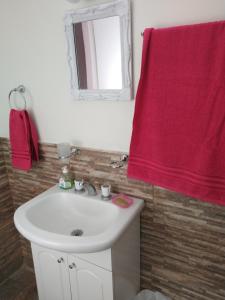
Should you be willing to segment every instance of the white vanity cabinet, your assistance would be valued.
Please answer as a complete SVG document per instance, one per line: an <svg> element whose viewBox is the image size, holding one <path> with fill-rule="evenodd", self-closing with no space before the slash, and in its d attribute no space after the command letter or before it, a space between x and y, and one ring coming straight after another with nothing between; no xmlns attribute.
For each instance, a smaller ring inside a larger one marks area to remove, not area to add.
<svg viewBox="0 0 225 300"><path fill-rule="evenodd" d="M112 272L104 269L93 264L89 263L74 256L68 256L68 261L70 270L69 271L71 288L72 300L81 300L85 299L102 300L113 300L113 287Z"/></svg>
<svg viewBox="0 0 225 300"><path fill-rule="evenodd" d="M51 250L34 245L32 245L33 260L34 262L36 279L38 291L39 300L64 300L71 299L71 295L69 279L69 273L67 267L67 255L53 250Z"/></svg>
<svg viewBox="0 0 225 300"><path fill-rule="evenodd" d="M124 209L109 201L102 201L100 195L92 196L85 194L77 194L72 189L66 191L61 189L56 185L22 205L15 211L14 220L16 227L21 234L31 242L38 292L39 300L132 300L139 291L140 284L140 213L144 206L144 201L134 198L131 207ZM79 231L79 235L73 234Z"/></svg>
<svg viewBox="0 0 225 300"><path fill-rule="evenodd" d="M139 290L140 270L140 228L139 215L122 235L113 245L112 248L93 253L66 253L45 248L31 242L35 271L38 290L39 300L132 300Z"/></svg>
<svg viewBox="0 0 225 300"><path fill-rule="evenodd" d="M57 251L46 249L32 244L32 249L38 288L39 300L84 300L88 299L95 300L113 300L112 272L96 265L88 262L73 255L65 254Z"/></svg>

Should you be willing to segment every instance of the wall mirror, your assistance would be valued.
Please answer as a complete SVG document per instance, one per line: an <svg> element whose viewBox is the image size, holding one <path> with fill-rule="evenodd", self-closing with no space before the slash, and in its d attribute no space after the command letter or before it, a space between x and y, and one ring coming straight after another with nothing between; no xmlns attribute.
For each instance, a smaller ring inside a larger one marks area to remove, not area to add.
<svg viewBox="0 0 225 300"><path fill-rule="evenodd" d="M111 2L67 12L64 19L66 36L68 47L68 62L70 74L70 82L72 94L76 100L130 100L132 96L132 81L131 58L131 35L130 12L130 4L129 0L118 0Z"/></svg>

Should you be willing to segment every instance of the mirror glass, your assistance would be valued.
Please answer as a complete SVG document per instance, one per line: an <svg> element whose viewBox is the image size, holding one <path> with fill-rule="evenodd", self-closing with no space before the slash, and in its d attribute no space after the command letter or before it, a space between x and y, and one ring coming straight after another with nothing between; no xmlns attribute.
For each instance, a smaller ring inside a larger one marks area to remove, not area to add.
<svg viewBox="0 0 225 300"><path fill-rule="evenodd" d="M74 39L75 47L75 54L77 66L77 73L79 89L122 89L123 85L122 78L122 72L121 53L122 49L121 45L120 24L120 19L118 15L110 17L86 21L73 24Z"/></svg>

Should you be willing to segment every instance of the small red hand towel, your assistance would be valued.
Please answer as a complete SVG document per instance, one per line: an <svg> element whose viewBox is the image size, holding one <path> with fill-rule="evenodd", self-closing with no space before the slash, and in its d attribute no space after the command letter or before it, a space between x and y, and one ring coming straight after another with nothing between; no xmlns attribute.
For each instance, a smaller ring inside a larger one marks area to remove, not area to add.
<svg viewBox="0 0 225 300"><path fill-rule="evenodd" d="M144 33L144 38L141 75L136 98L135 110L128 168L128 177L138 179L198 198L202 200L225 205L225 41L225 21L208 23L161 29L147 29Z"/></svg>
<svg viewBox="0 0 225 300"><path fill-rule="evenodd" d="M28 170L32 168L32 159L37 160L39 159L38 144L38 136L37 131L32 120L29 115L27 111L23 110L19 111L19 110L12 109L10 112L10 119L9 124L10 132L11 154L12 163L13 167L24 170Z"/></svg>

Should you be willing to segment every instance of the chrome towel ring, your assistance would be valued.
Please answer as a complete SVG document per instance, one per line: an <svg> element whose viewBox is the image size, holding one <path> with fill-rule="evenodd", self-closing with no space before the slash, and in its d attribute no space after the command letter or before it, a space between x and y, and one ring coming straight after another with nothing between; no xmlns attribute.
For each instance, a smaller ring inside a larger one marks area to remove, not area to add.
<svg viewBox="0 0 225 300"><path fill-rule="evenodd" d="M26 104L26 99L24 94L26 90L25 87L26 86L20 85L18 87L11 90L8 97L9 99L9 105L12 110L13 107L11 103L11 97L13 93L18 93L22 96L24 103L24 108L20 110L24 110L23 109L25 110L27 105ZM17 109L19 108L17 107L16 107Z"/></svg>

